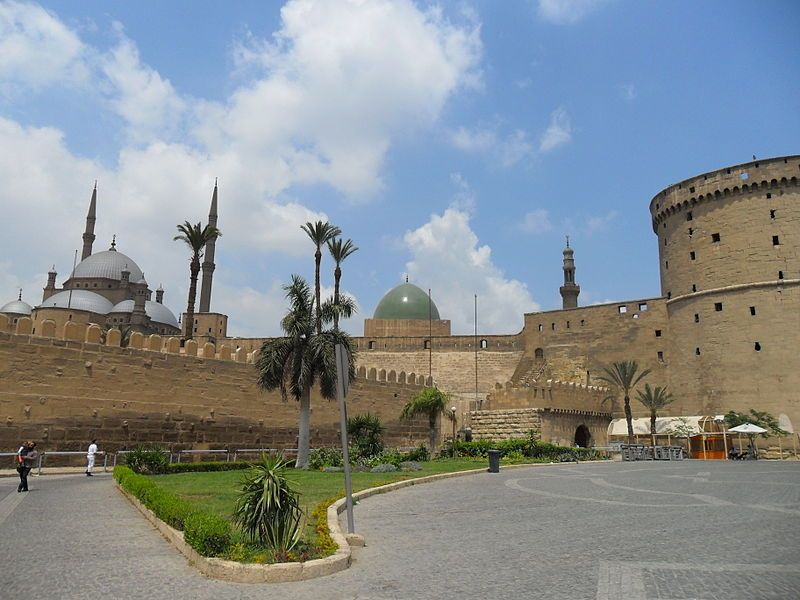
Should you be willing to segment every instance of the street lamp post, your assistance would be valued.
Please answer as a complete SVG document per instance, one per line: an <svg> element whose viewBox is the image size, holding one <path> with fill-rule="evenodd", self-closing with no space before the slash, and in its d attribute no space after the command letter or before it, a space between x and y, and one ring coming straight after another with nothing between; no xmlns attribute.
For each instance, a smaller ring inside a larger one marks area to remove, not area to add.
<svg viewBox="0 0 800 600"><path fill-rule="evenodd" d="M452 440L453 454L454 459L457 457L456 436L456 407L452 405L451 409L451 415L453 434Z"/></svg>

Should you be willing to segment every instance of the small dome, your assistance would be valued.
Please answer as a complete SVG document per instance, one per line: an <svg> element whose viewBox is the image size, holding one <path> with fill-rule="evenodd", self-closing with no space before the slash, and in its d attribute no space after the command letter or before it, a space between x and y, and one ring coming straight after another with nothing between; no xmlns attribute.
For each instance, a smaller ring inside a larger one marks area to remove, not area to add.
<svg viewBox="0 0 800 600"><path fill-rule="evenodd" d="M24 301L20 300L14 300L0 307L0 313L20 315L31 315L32 311L32 307Z"/></svg>
<svg viewBox="0 0 800 600"><path fill-rule="evenodd" d="M432 319L440 320L439 312L434 302L430 300L430 308L428 294L417 286L409 283L403 283L388 291L380 301L374 313L373 319L424 320Z"/></svg>
<svg viewBox="0 0 800 600"><path fill-rule="evenodd" d="M113 307L112 303L102 296L88 290L74 289L59 292L51 296L42 302L37 308L49 308L53 307L64 308L70 308L74 310L86 311L104 315L108 314Z"/></svg>
<svg viewBox="0 0 800 600"><path fill-rule="evenodd" d="M75 269L74 274L74 278L102 278L120 281L122 277L122 271L126 270L130 272L129 281L136 282L145 277L137 264L130 258L124 254L115 250L109 250L96 253L89 256L78 264Z"/></svg>
<svg viewBox="0 0 800 600"><path fill-rule="evenodd" d="M156 323L168 325L180 330L176 317L169 308L159 303L147 300L145 303L145 312L150 319ZM134 300L125 300L113 306L108 314L115 314L122 313L129 314L133 312L134 304Z"/></svg>

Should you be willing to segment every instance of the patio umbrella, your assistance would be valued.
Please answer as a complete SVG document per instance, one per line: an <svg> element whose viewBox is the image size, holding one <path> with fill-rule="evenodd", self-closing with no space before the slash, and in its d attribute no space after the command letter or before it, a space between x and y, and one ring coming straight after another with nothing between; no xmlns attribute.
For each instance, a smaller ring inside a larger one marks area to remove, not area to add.
<svg viewBox="0 0 800 600"><path fill-rule="evenodd" d="M728 429L729 432L733 432L749 434L758 434L767 433L767 430L763 428L748 422L738 426Z"/></svg>
<svg viewBox="0 0 800 600"><path fill-rule="evenodd" d="M727 431L731 432L744 433L748 435L750 442L750 446L756 457L757 455L756 448L753 439L755 434L760 434L767 433L767 430L761 427L748 422L732 428Z"/></svg>

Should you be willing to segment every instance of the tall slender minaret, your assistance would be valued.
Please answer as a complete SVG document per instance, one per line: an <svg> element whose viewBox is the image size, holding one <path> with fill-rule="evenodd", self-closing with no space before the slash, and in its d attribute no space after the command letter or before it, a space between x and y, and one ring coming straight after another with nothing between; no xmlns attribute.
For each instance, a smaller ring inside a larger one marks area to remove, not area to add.
<svg viewBox="0 0 800 600"><path fill-rule="evenodd" d="M569 236L566 237L566 247L563 251L563 259L564 285L560 287L560 293L562 297L562 308L576 308L578 305L578 296L580 292L580 288L575 282L575 265L573 255L573 251L569 245Z"/></svg>
<svg viewBox="0 0 800 600"><path fill-rule="evenodd" d="M202 281L199 312L204 313L210 312L210 305L213 275L215 268L214 258L215 254L215 238L207 243L204 253L204 260L202 267L203 276ZM213 192L209 216L209 225L217 227L217 199L218 193L217 182L215 179L215 186Z"/></svg>
<svg viewBox="0 0 800 600"><path fill-rule="evenodd" d="M96 201L97 183L96 180L91 198L90 205L86 220L86 228L83 234L83 247L81 259L82 261L92 254L92 246L95 239L94 229L96 220Z"/></svg>

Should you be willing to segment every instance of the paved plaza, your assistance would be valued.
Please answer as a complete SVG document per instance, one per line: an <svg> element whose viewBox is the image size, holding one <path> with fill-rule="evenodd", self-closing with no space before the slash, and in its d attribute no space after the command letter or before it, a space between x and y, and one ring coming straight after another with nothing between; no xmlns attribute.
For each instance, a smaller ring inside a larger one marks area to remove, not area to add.
<svg viewBox="0 0 800 600"><path fill-rule="evenodd" d="M114 488L110 477L53 476L31 479L31 493L17 495L15 479L0 479L0 555L7 559L0 573L0 597L50 599L267 599L483 599L488 598L607 599L792 599L800 596L800 463L686 461L671 463L632 463L560 465L503 470L500 474L481 474L407 488L363 501L355 510L357 530L365 535L369 546L356 550L351 569L329 577L295 584L263 585L233 584L212 580L197 573Z"/></svg>

